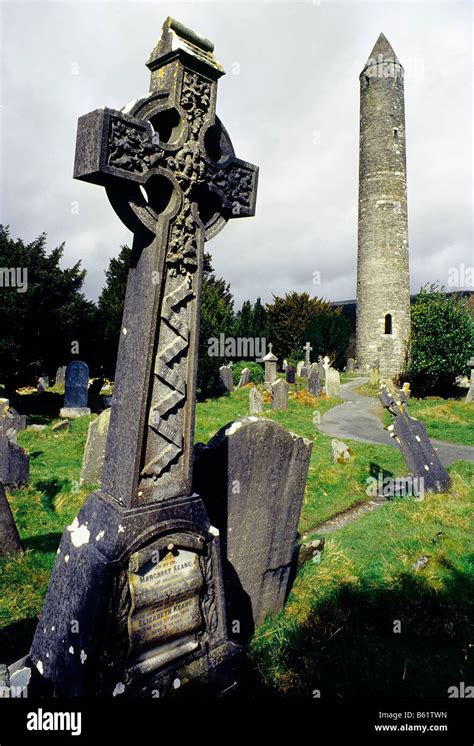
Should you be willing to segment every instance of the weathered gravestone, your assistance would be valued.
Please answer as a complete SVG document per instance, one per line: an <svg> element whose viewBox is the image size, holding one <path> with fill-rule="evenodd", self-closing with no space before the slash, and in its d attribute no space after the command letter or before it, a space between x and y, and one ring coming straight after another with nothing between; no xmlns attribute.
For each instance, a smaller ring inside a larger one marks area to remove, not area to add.
<svg viewBox="0 0 474 746"><path fill-rule="evenodd" d="M310 373L308 380L308 392L314 396L319 397L321 393L321 385L317 366L315 367L311 366Z"/></svg>
<svg viewBox="0 0 474 746"><path fill-rule="evenodd" d="M60 412L60 417L67 418L77 418L84 415L89 415L91 412L88 403L89 368L83 361L75 360L67 366L65 378L65 386L64 405Z"/></svg>
<svg viewBox="0 0 474 746"><path fill-rule="evenodd" d="M337 439L332 439L331 443L332 455L332 460L334 464L339 463L345 463L351 461L351 452L347 445L343 442Z"/></svg>
<svg viewBox="0 0 474 746"><path fill-rule="evenodd" d="M305 360L304 365L301 370L301 376L308 378L310 374L311 366L310 354L313 349L308 341L302 349L305 353Z"/></svg>
<svg viewBox="0 0 474 746"><path fill-rule="evenodd" d="M353 372L355 368L355 362L354 358L348 358L346 366L346 372Z"/></svg>
<svg viewBox="0 0 474 746"><path fill-rule="evenodd" d="M272 386L272 409L277 410L284 409L288 409L288 398L289 386L286 382L279 378Z"/></svg>
<svg viewBox="0 0 474 746"><path fill-rule="evenodd" d="M7 436L11 441L16 443L17 436L17 432L25 429L27 425L27 418L23 415L19 415L15 409L9 406L9 400L0 400L3 402L0 413L0 436Z"/></svg>
<svg viewBox="0 0 474 746"><path fill-rule="evenodd" d="M246 368L244 368L241 372L240 378L238 384L238 388L248 385L248 384L250 380L250 369Z"/></svg>
<svg viewBox="0 0 474 746"><path fill-rule="evenodd" d="M294 368L289 365L288 365L285 372L285 379L288 384L295 384L296 380L296 372Z"/></svg>
<svg viewBox="0 0 474 746"><path fill-rule="evenodd" d="M326 395L330 398L339 398L341 394L340 381L340 377L339 372L331 367L326 369L325 380L325 391Z"/></svg>
<svg viewBox="0 0 474 746"><path fill-rule="evenodd" d="M304 361L298 361L296 371L296 375L297 377L301 377L302 375L302 370L304 366Z"/></svg>
<svg viewBox="0 0 474 746"><path fill-rule="evenodd" d="M112 205L134 235L121 332L102 489L90 495L80 513L64 533L30 653L37 687L39 678L55 695L72 696L120 693L154 696L172 695L191 682L207 684L210 691L219 693L236 682L233 668L239 648L228 640L222 591L218 531L210 523L201 498L191 491L195 397L204 242L217 234L229 218L255 214L257 168L236 158L227 133L215 114L217 81L224 71L213 55L213 45L169 17L163 25L163 33L147 64L151 72L151 92L122 111L99 109L79 119L74 177L104 185Z"/></svg>
<svg viewBox="0 0 474 746"><path fill-rule="evenodd" d="M249 415L260 413L263 411L263 400L262 396L257 388L252 388L249 393Z"/></svg>
<svg viewBox="0 0 474 746"><path fill-rule="evenodd" d="M319 356L317 365L318 367L319 376L321 384L325 384L326 371L327 369L321 356Z"/></svg>
<svg viewBox="0 0 474 746"><path fill-rule="evenodd" d="M59 366L57 370L55 380L55 385L64 385L65 383L66 370L66 366Z"/></svg>
<svg viewBox="0 0 474 746"><path fill-rule="evenodd" d="M473 401L474 397L474 357L471 357L469 361L470 373L470 384L469 389L466 396L466 403Z"/></svg>
<svg viewBox="0 0 474 746"><path fill-rule="evenodd" d="M42 376L38 378L37 388L38 392L42 393L43 392L50 386L49 377L47 376Z"/></svg>
<svg viewBox="0 0 474 746"><path fill-rule="evenodd" d="M0 556L3 557L12 554L17 554L23 551L22 545L4 489L5 485L17 486L27 483L29 478L29 459L26 451L10 441L7 436L0 436Z"/></svg>
<svg viewBox="0 0 474 746"><path fill-rule="evenodd" d="M221 387L224 391L230 392L234 391L233 379L232 370L227 366L221 366L219 370L220 381Z"/></svg>
<svg viewBox="0 0 474 746"><path fill-rule="evenodd" d="M377 386L380 381L380 364L377 358L374 362L369 374L369 385L373 386Z"/></svg>
<svg viewBox="0 0 474 746"><path fill-rule="evenodd" d="M80 477L80 484L93 484L102 482L106 445L109 427L111 409L106 409L95 419L89 425L88 432L84 452Z"/></svg>
<svg viewBox="0 0 474 746"><path fill-rule="evenodd" d="M268 343L269 351L263 359L265 366L265 383L271 385L276 380L277 374L277 357L273 354L272 349L272 343Z"/></svg>
<svg viewBox="0 0 474 746"><path fill-rule="evenodd" d="M449 488L451 481L448 472L443 468L426 432L424 425L418 420L408 414L406 397L403 391L399 391L392 385L382 384L379 396L381 403L395 418L392 427L392 435L396 437L408 468L412 476L423 481L424 490L428 492L444 492Z"/></svg>
<svg viewBox="0 0 474 746"><path fill-rule="evenodd" d="M312 446L310 441L289 432L278 424L265 418L245 417L230 423L223 428L204 446L197 448L194 469L194 489L202 495L211 520L220 529L222 546L226 604L229 627L242 640L247 639L258 625L262 624L267 614L280 612L290 589L295 553L297 531Z"/></svg>

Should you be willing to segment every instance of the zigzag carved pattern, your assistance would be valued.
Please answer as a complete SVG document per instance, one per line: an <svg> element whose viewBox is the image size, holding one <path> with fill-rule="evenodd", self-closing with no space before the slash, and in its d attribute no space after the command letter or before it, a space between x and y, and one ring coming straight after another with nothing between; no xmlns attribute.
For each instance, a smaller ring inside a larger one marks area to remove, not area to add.
<svg viewBox="0 0 474 746"><path fill-rule="evenodd" d="M179 426L177 427L175 408L186 400L186 381L179 372L173 371L172 364L189 346L189 331L187 320L181 317L175 309L183 303L187 305L194 297L191 274L168 277L175 287L165 295L161 313L161 319L166 322L173 335L172 340L165 343L160 340L155 364L154 373L169 387L169 392L150 407L149 425L162 439L162 443L157 453L144 467L141 476L158 478L171 461L183 452L183 435Z"/></svg>

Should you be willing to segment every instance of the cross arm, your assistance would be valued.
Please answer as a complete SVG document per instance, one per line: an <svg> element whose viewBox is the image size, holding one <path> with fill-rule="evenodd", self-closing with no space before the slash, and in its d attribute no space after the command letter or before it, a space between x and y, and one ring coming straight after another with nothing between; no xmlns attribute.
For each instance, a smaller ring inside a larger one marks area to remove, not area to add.
<svg viewBox="0 0 474 746"><path fill-rule="evenodd" d="M143 184L147 181L151 171L160 162L164 151L159 147L158 138L149 122L138 120L114 109L102 108L89 113L79 118L78 125L74 171L74 178L104 186L108 184L111 177L121 178Z"/></svg>
<svg viewBox="0 0 474 746"><path fill-rule="evenodd" d="M245 217L255 215L258 178L258 167L252 164L232 156L225 164L219 165L209 174L209 189L216 192L221 199L223 211L230 217Z"/></svg>

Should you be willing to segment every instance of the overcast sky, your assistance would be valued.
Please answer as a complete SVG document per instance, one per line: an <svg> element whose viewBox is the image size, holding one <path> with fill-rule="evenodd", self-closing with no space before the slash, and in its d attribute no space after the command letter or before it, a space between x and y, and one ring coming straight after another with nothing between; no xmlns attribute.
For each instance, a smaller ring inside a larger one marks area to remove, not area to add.
<svg viewBox="0 0 474 746"><path fill-rule="evenodd" d="M229 281L238 307L245 298L271 300L271 296L297 289L335 301L355 297L357 237L359 74L380 32L384 32L405 68L409 230L412 293L429 281L439 280L447 287L450 269L473 265L472 158L473 33L471 2L319 2L0 2L2 12L1 221L10 225L12 235L28 241L46 231L50 248L66 241L64 267L81 260L87 271L85 294L95 300L104 284L104 270L122 243L131 243L131 235L112 210L103 188L72 180L77 118L101 105L118 109L149 90L149 73L144 63L159 37L162 21L170 14L215 43L215 55L228 74L219 81L217 112L231 136L237 156L260 166L256 217L232 221L208 246L217 273ZM320 272L321 285L313 285L313 272ZM78 215L70 208L77 201Z"/></svg>

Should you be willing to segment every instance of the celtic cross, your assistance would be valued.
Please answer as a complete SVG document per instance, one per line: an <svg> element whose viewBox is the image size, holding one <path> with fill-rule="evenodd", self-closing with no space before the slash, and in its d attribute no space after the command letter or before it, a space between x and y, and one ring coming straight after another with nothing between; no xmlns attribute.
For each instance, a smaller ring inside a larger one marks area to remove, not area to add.
<svg viewBox="0 0 474 746"><path fill-rule="evenodd" d="M134 235L131 266L128 278L102 489L126 507L135 507L190 493L201 292L204 242L219 233L229 218L255 215L258 167L236 158L227 132L215 114L218 77L225 73L213 54L213 45L173 19L166 19L161 36L147 63L151 73L150 93L120 111L102 108L79 119L74 177L104 186L114 210Z"/></svg>

